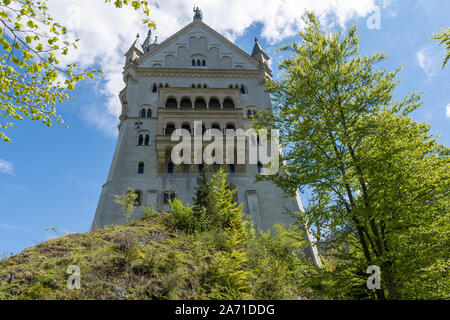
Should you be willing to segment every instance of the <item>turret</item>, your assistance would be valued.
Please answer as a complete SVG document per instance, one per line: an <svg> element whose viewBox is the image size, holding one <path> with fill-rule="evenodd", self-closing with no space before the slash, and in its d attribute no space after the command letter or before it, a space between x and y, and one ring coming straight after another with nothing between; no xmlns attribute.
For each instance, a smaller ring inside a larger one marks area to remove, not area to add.
<svg viewBox="0 0 450 320"><path fill-rule="evenodd" d="M152 39L152 31L153 30L149 29L148 34L143 44L143 49L144 53L146 53L150 51L157 46L157 38L159 37L155 36L154 42Z"/></svg>
<svg viewBox="0 0 450 320"><path fill-rule="evenodd" d="M125 54L126 59L125 64L126 65L131 62L137 59L143 55L144 53L144 51L141 44L139 40L139 34L137 34L136 39L130 48Z"/></svg>
<svg viewBox="0 0 450 320"><path fill-rule="evenodd" d="M270 59L270 57L264 52L259 43L257 38L255 38L255 43L252 51L251 56L260 63L261 68L266 72L269 77L271 77L271 70L268 63Z"/></svg>

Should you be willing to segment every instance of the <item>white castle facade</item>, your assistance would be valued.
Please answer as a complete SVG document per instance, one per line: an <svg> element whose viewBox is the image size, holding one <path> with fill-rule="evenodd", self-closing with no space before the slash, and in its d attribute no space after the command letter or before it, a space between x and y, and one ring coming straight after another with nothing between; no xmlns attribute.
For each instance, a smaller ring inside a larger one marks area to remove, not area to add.
<svg viewBox="0 0 450 320"><path fill-rule="evenodd" d="M256 40L251 56L202 22L202 13L196 8L194 21L158 45L149 33L143 44L137 39L125 55L126 59L123 73L125 86L119 95L122 105L118 139L107 180L103 186L92 227L96 229L113 224L124 224L126 220L120 206L114 202L114 196L125 193L130 187L138 192L137 206L132 218L140 218L142 204L152 205L156 210L169 210L168 202L175 197L186 203L191 203L195 193L196 180L204 164L173 164L170 152L178 142L171 141L172 131L183 128L194 134L194 121L202 121L203 127L195 130L219 129L223 132L227 129L250 129L252 122L252 111L271 108L270 96L265 90L265 77L272 77L268 63L269 59ZM237 201L244 204L244 210L250 215L255 227L265 230L269 229L276 223L292 223L292 218L284 212L302 210L300 198L294 199L286 197L283 191L270 182L254 182L256 174L262 170L260 164L236 164L219 164L227 173L229 183L237 189ZM311 247L308 255L320 265L315 247Z"/></svg>

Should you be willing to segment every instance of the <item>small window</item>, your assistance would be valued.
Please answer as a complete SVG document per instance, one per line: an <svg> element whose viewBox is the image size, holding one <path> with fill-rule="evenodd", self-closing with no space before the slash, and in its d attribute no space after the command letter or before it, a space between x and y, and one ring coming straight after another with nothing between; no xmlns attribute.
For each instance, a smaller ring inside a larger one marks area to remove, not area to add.
<svg viewBox="0 0 450 320"><path fill-rule="evenodd" d="M147 109L147 118L151 118L152 116L152 110L151 109Z"/></svg>
<svg viewBox="0 0 450 320"><path fill-rule="evenodd" d="M261 163L262 162L258 162L257 166L258 172L258 174L262 174L261 173L263 166Z"/></svg>
<svg viewBox="0 0 450 320"><path fill-rule="evenodd" d="M200 173L204 172L203 171L203 167L204 168L203 164L199 164L198 167L199 174Z"/></svg>
<svg viewBox="0 0 450 320"><path fill-rule="evenodd" d="M190 85L193 87L191 88L196 88L196 85L194 84Z"/></svg>
<svg viewBox="0 0 450 320"><path fill-rule="evenodd" d="M169 84L167 83L165 83L165 87L168 88L169 88Z"/></svg>
<svg viewBox="0 0 450 320"><path fill-rule="evenodd" d="M235 125L233 124L227 124L226 127L226 129L230 129L235 130Z"/></svg>
<svg viewBox="0 0 450 320"><path fill-rule="evenodd" d="M167 135L171 135L175 130L175 125L173 124L167 124L165 131L166 136Z"/></svg>
<svg viewBox="0 0 450 320"><path fill-rule="evenodd" d="M138 167L138 174L143 174L144 172L144 164L143 162L139 162Z"/></svg>
<svg viewBox="0 0 450 320"><path fill-rule="evenodd" d="M191 133L191 128L189 124L183 124L181 128L186 130L190 132L188 133Z"/></svg>
<svg viewBox="0 0 450 320"><path fill-rule="evenodd" d="M140 206L142 202L142 192L140 191L135 191L136 197L135 201L134 206Z"/></svg>
<svg viewBox="0 0 450 320"><path fill-rule="evenodd" d="M146 146L150 145L150 138L148 134L145 136L145 142L144 143Z"/></svg>
<svg viewBox="0 0 450 320"><path fill-rule="evenodd" d="M157 87L156 83L153 83L152 89L152 93L156 93L157 91Z"/></svg>
<svg viewBox="0 0 450 320"><path fill-rule="evenodd" d="M174 170L174 166L172 162L169 162L167 168L167 173L169 174L173 174Z"/></svg>
<svg viewBox="0 0 450 320"><path fill-rule="evenodd" d="M233 86L232 83L231 85L230 83L229 88L231 88L232 90Z"/></svg>
<svg viewBox="0 0 450 320"><path fill-rule="evenodd" d="M145 118L146 117L146 113L145 109L142 109L140 115L141 118Z"/></svg>
<svg viewBox="0 0 450 320"><path fill-rule="evenodd" d="M207 88L207 84L205 84L204 83L203 88Z"/></svg>
<svg viewBox="0 0 450 320"><path fill-rule="evenodd" d="M196 66L196 62L195 59L192 59L192 66Z"/></svg>
<svg viewBox="0 0 450 320"><path fill-rule="evenodd" d="M235 165L234 164L230 164L229 167L229 173L235 173Z"/></svg>
<svg viewBox="0 0 450 320"><path fill-rule="evenodd" d="M240 93L242 94L246 94L246 87L242 84L240 89Z"/></svg>
<svg viewBox="0 0 450 320"><path fill-rule="evenodd" d="M202 66L206 66L206 62L203 58L202 62Z"/></svg>
<svg viewBox="0 0 450 320"><path fill-rule="evenodd" d="M141 133L138 138L138 145L141 146L143 145L143 136Z"/></svg>
<svg viewBox="0 0 450 320"><path fill-rule="evenodd" d="M165 204L169 204L169 201L174 201L174 200L176 197L176 193L174 192L164 192L163 195L163 203Z"/></svg>
<svg viewBox="0 0 450 320"><path fill-rule="evenodd" d="M197 88L202 88L202 86L199 82L199 84L197 84Z"/></svg>
<svg viewBox="0 0 450 320"><path fill-rule="evenodd" d="M201 62L198 58L197 62L197 66L201 66Z"/></svg>
<svg viewBox="0 0 450 320"><path fill-rule="evenodd" d="M161 83L159 83L159 88L163 88L163 84Z"/></svg>
<svg viewBox="0 0 450 320"><path fill-rule="evenodd" d="M221 130L220 125L218 124L213 124L212 126L212 130L213 129Z"/></svg>
<svg viewBox="0 0 450 320"><path fill-rule="evenodd" d="M247 111L247 116L250 120L251 119L253 118L255 113L254 110L250 109Z"/></svg>

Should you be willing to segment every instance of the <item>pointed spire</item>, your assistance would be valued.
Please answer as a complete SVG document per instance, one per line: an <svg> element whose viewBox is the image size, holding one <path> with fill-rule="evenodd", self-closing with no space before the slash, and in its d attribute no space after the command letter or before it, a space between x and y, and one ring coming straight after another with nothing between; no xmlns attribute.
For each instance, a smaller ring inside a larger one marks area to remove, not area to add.
<svg viewBox="0 0 450 320"><path fill-rule="evenodd" d="M255 36L255 43L252 51L251 56L255 56L256 54L260 52L264 52L259 43L257 38Z"/></svg>

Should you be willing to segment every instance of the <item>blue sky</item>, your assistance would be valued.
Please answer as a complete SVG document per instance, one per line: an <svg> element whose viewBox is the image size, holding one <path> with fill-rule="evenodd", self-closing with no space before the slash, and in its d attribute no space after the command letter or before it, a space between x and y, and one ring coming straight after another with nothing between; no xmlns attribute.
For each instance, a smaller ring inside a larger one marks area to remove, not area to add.
<svg viewBox="0 0 450 320"><path fill-rule="evenodd" d="M0 255L10 252L15 253L55 235L44 229L55 226L61 233L88 231L92 222L101 188L106 179L116 143L115 128L117 121L112 105L118 102L117 94L123 85L114 80L121 73L120 64L107 65L100 59L95 59L84 64L97 63L107 70L105 79L98 81L89 80L78 86L74 94L75 100L58 106L58 111L69 126L69 130L57 125L51 128L29 121L18 121L7 133L14 140L10 143L0 143ZM412 115L416 121L431 123L433 134L441 135L439 142L449 145L450 111L450 85L450 65L445 69L440 69L445 50L437 46L437 42L429 39L432 33L449 26L450 1L444 0L416 1L399 0L378 2L381 8L381 29L369 29L366 23L371 11L344 17L344 26L358 23L358 33L361 37L360 46L364 54L382 51L390 55L390 59L381 66L391 69L404 65L400 76L403 81L396 90L396 97L400 98L411 92L423 91L423 106ZM273 77L278 77L277 65L283 54L274 50L277 46L297 38L288 29L272 30L269 18L251 18L238 20L235 16L227 26L227 15L216 27L214 20L208 21L208 10L204 10L204 22L224 33L246 52L251 52L255 35L272 59ZM162 40L176 30L166 30L165 25L170 24L169 14L163 12L173 1L155 8L156 22L160 27L156 32ZM134 29L126 31L127 37L121 35L121 44L116 46L113 58L122 62L123 48L130 46L136 33ZM181 7L175 5L170 14L179 13L184 17L176 22L177 28L187 24L191 16L192 4L188 2ZM106 16L103 21L117 23L116 18ZM207 4L201 5L201 1L196 1L201 8L209 8ZM346 10L351 10L351 6L347 5ZM82 40L84 30L80 30Z"/></svg>

